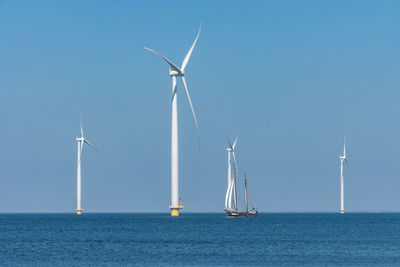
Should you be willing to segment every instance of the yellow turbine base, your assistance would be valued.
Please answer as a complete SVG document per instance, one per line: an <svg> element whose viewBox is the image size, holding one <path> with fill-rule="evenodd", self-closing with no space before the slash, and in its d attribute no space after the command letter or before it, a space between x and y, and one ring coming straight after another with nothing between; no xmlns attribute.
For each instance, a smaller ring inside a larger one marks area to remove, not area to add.
<svg viewBox="0 0 400 267"><path fill-rule="evenodd" d="M176 207L171 207L173 206L168 207L171 209L171 216L179 216L179 210L184 208L183 207L181 204L180 206Z"/></svg>
<svg viewBox="0 0 400 267"><path fill-rule="evenodd" d="M77 210L76 213L77 215L81 215L82 213L82 211L81 210Z"/></svg>
<svg viewBox="0 0 400 267"><path fill-rule="evenodd" d="M344 214L344 210L341 210L340 213L343 214Z"/></svg>

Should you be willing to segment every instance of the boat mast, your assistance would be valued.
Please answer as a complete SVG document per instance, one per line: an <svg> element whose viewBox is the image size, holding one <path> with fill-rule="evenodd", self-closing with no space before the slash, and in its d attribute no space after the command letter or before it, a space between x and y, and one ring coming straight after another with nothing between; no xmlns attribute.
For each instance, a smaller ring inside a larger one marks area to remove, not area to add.
<svg viewBox="0 0 400 267"><path fill-rule="evenodd" d="M244 170L244 174L245 186L245 193L246 209L246 214L248 214L248 203L247 188L247 183L246 170Z"/></svg>

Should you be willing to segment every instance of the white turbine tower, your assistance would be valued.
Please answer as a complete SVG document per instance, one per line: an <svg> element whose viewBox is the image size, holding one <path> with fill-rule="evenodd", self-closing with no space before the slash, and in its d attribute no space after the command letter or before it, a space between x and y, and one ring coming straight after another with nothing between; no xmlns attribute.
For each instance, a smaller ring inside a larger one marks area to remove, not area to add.
<svg viewBox="0 0 400 267"><path fill-rule="evenodd" d="M154 53L162 58L169 66L169 74L172 79L172 100L171 104L172 106L171 135L171 204L169 207L171 210L171 216L179 216L179 210L183 208L182 204L179 201L178 164L178 125L177 102L177 77L181 78L190 106L195 123L198 135L199 135L199 129L198 124L192 103L185 79L185 69L187 65L194 48L196 44L200 33L201 25L195 40L184 59L181 68L177 67L175 64L160 53L152 49L145 47L145 49L149 51Z"/></svg>
<svg viewBox="0 0 400 267"><path fill-rule="evenodd" d="M344 140L344 145L343 156L339 156L340 162L340 193L341 191L340 198L340 213L343 214L344 212L344 182L343 173L343 169L344 161L350 168L350 166L348 163L346 156L346 143Z"/></svg>
<svg viewBox="0 0 400 267"><path fill-rule="evenodd" d="M82 121L80 121L80 125L81 137L77 137L76 139L78 146L77 168L77 207L76 212L79 216L81 214L83 210L81 204L81 159L82 151L84 143L86 143L97 151L93 144L90 143L84 136L82 124Z"/></svg>
<svg viewBox="0 0 400 267"><path fill-rule="evenodd" d="M228 184L225 201L225 210L233 211L232 210L232 195L234 195L234 202L236 212L237 210L237 197L236 186L235 182L236 182L235 178L236 172L236 164L235 149L238 138L237 136L232 146L228 138L228 143L229 145L227 149L228 155ZM232 164L231 153L233 157L234 169L234 177L232 177Z"/></svg>

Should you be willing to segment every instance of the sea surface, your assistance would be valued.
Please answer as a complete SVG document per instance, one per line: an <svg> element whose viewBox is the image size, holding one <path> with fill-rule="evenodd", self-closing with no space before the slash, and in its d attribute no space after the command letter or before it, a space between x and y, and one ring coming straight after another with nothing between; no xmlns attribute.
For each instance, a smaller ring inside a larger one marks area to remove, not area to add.
<svg viewBox="0 0 400 267"><path fill-rule="evenodd" d="M245 266L280 266L284 265L347 266L400 266L400 214L392 213L350 213L346 214L300 213L262 213L256 218L226 218L224 214L203 214L185 213L181 216L173 218L166 214L86 214L79 216L72 214L0 214L0 266L130 266L134 265L165 266L173 265L230 266L234 265Z"/></svg>

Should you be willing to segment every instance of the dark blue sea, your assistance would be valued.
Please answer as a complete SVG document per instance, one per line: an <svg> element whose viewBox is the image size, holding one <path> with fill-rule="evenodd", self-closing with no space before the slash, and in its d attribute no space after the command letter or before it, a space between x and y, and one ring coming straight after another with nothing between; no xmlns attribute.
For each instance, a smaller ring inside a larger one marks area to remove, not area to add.
<svg viewBox="0 0 400 267"><path fill-rule="evenodd" d="M387 265L400 266L400 214L381 213L325 214L319 213L311 214L261 214L256 218L227 218L222 214L195 214L185 213L178 217L173 218L166 214L84 214L80 216L72 214L0 214L0 266L119 266L148 265L152 266L187 265L217 266L296 265L380 266Z"/></svg>

